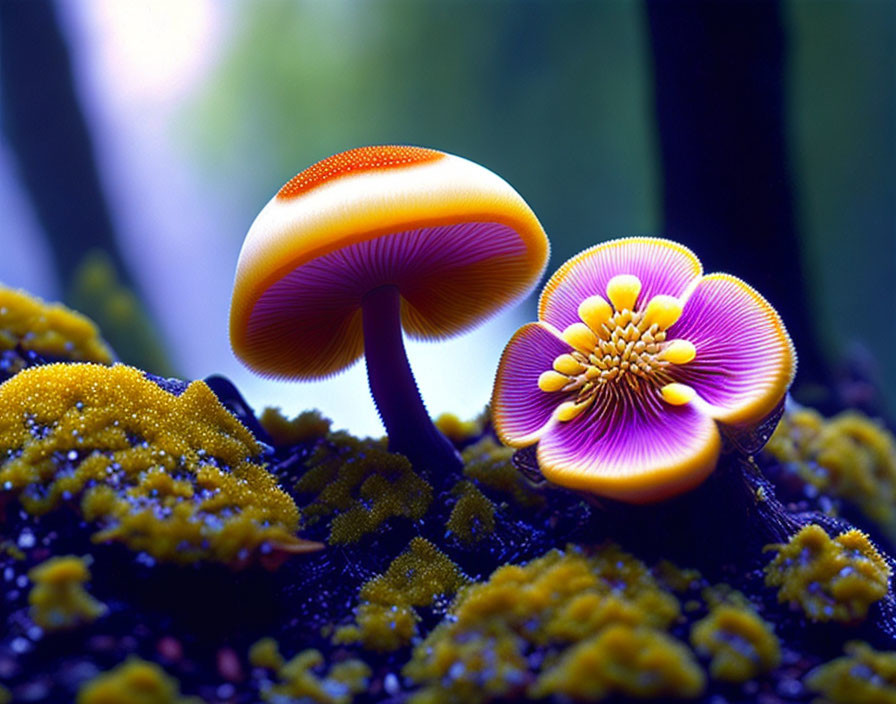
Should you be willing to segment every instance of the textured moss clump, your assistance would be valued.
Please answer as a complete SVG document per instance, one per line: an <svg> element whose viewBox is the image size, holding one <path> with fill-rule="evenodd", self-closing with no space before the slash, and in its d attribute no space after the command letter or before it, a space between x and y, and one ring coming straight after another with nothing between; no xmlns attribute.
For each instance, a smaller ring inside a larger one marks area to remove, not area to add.
<svg viewBox="0 0 896 704"><path fill-rule="evenodd" d="M616 695L638 698L693 698L702 693L705 685L705 676L686 646L679 641L661 631L647 627L634 627L620 622L604 628L597 635L570 648L556 665L544 671L530 690L530 695L536 697L559 695L578 701L597 701Z"/></svg>
<svg viewBox="0 0 896 704"><path fill-rule="evenodd" d="M854 411L845 412L827 420L812 409L802 409L785 415L768 444L766 451L780 461L792 463L802 479L824 493L851 502L880 527L892 541L896 541L896 438L880 424Z"/></svg>
<svg viewBox="0 0 896 704"><path fill-rule="evenodd" d="M92 622L106 612L106 606L95 599L83 587L90 579L88 560L72 556L51 558L31 569L27 575L34 585L29 594L30 616L35 623L47 631L68 629Z"/></svg>
<svg viewBox="0 0 896 704"><path fill-rule="evenodd" d="M832 540L821 527L813 524L805 527L793 536L788 543L766 546L779 554L765 567L767 585L779 587L778 600L801 608L811 621L834 621L850 623L864 619L871 604L883 598L887 594L890 568L865 535L854 528Z"/></svg>
<svg viewBox="0 0 896 704"><path fill-rule="evenodd" d="M250 664L254 667L262 668L277 671L282 667L285 661L279 651L279 647L277 641L272 638L268 637L260 640L253 644L250 648L248 656Z"/></svg>
<svg viewBox="0 0 896 704"><path fill-rule="evenodd" d="M334 544L355 543L378 528L390 518L403 517L419 521L425 514L432 500L432 487L414 472L409 461L402 455L389 453L381 441L361 440L341 432L332 434L325 442L320 443L307 462L308 469L295 485L296 492L312 495L311 501L302 508L302 513L309 525L325 518L330 518L329 543Z"/></svg>
<svg viewBox="0 0 896 704"><path fill-rule="evenodd" d="M742 605L722 604L711 610L709 614L694 625L691 631L691 642L697 652L711 658L709 667L711 676L715 679L729 682L740 683L748 681L777 667L780 662L780 644L770 624L761 619L753 609Z"/></svg>
<svg viewBox="0 0 896 704"><path fill-rule="evenodd" d="M334 636L334 643L345 644L359 642L365 649L377 652L392 652L408 645L417 634L417 623L419 618L414 608L405 602L391 605L366 602L359 604L355 611L355 624L338 628Z"/></svg>
<svg viewBox="0 0 896 704"><path fill-rule="evenodd" d="M109 364L113 362L113 354L92 321L58 303L47 303L23 292L0 286L0 381L34 363L27 353L34 353L43 361L85 361Z"/></svg>
<svg viewBox="0 0 896 704"><path fill-rule="evenodd" d="M704 583L701 573L698 570L690 568L683 568L675 564L668 560L662 560L655 565L652 571L655 576L665 585L675 592L683 593L693 589Z"/></svg>
<svg viewBox="0 0 896 704"><path fill-rule="evenodd" d="M354 695L365 691L371 672L369 667L360 660L352 659L332 665L327 672L321 672L325 660L319 651L312 649L302 651L288 661L284 660L275 641L269 637L253 645L249 654L250 663L254 666L272 670L278 680L263 687L260 695L266 702L281 703L298 701L322 704L349 704L353 699ZM315 674L315 669L321 673Z"/></svg>
<svg viewBox="0 0 896 704"><path fill-rule="evenodd" d="M244 560L264 544L285 551L300 551L317 547L295 537L300 515L291 498L278 487L275 479L257 458L261 450L252 435L224 408L204 382L193 382L179 396L168 392L135 369L121 365L55 364L25 370L0 386L0 488L16 495L24 508L32 514L43 514L65 503L78 505L84 518L100 525L95 541L117 541L162 560L188 562L203 559L231 562Z"/></svg>
<svg viewBox="0 0 896 704"><path fill-rule="evenodd" d="M458 497L446 524L447 529L465 543L475 543L494 531L495 525L495 506L471 481L462 481L457 483L451 493Z"/></svg>
<svg viewBox="0 0 896 704"><path fill-rule="evenodd" d="M269 407L264 409L259 419L260 424L270 436L275 446L282 447L288 447L317 440L324 437L329 433L331 421L325 418L316 410L303 412L291 420L284 417L279 409Z"/></svg>
<svg viewBox="0 0 896 704"><path fill-rule="evenodd" d="M132 658L110 671L99 675L83 685L77 696L77 704L168 704L203 704L199 698L181 696L178 682L169 676L158 665L136 658Z"/></svg>
<svg viewBox="0 0 896 704"><path fill-rule="evenodd" d="M508 495L514 502L523 507L534 508L544 506L545 498L533 490L529 483L511 461L514 452L513 448L505 447L490 436L486 436L481 440L465 449L462 455L464 463L464 475L488 489Z"/></svg>
<svg viewBox="0 0 896 704"><path fill-rule="evenodd" d="M896 652L888 651L875 651L865 643L853 642L846 645L846 655L835 659L811 671L804 680L807 687L812 691L822 695L823 701L835 704L896 704Z"/></svg>
<svg viewBox="0 0 896 704"><path fill-rule="evenodd" d="M359 593L361 603L356 610L356 624L339 629L334 639L339 643L361 642L365 648L380 652L389 652L408 645L416 634L416 624L419 619L414 607L431 606L437 597L454 594L467 580L451 560L428 541L418 537L411 540L408 548L391 563L385 572L364 584Z"/></svg>
<svg viewBox="0 0 896 704"><path fill-rule="evenodd" d="M658 685L658 691L670 695L702 690L702 674L686 647L664 632L680 615L679 600L658 585L644 564L611 544L590 555L571 548L564 552L554 550L524 565L508 565L498 568L487 581L470 585L460 590L449 614L414 651L404 674L423 686L416 700L431 702L466 701L480 702L525 694L537 698L549 692L561 693L563 679L597 655L604 656L608 647L647 649L664 663L681 663L684 684ZM588 690L612 693L634 693L633 689L619 690L614 667L604 668L604 681L587 683ZM637 668L651 662L635 658L627 664L634 668L624 676L638 681ZM580 694L570 690L563 693L574 697Z"/></svg>

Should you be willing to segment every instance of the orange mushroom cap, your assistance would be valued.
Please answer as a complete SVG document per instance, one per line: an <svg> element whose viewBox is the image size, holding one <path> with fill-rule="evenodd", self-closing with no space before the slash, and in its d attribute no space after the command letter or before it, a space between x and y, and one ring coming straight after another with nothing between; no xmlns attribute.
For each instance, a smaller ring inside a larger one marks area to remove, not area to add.
<svg viewBox="0 0 896 704"><path fill-rule="evenodd" d="M477 325L496 311L528 294L543 273L549 253L549 243L539 221L520 195L498 175L466 159L434 150L408 146L373 146L354 149L323 159L291 179L263 208L248 232L239 257L230 312L231 344L236 355L251 369L265 375L286 378L315 378L338 372L356 361L364 352L361 313L363 296L377 288L394 284L402 296L401 322L411 337L433 339L451 336Z"/></svg>

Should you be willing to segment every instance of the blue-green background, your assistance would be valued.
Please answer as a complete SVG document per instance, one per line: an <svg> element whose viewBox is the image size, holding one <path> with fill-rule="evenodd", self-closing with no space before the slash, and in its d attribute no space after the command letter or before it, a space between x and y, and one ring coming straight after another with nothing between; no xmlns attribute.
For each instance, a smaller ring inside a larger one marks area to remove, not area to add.
<svg viewBox="0 0 896 704"><path fill-rule="evenodd" d="M277 403L292 411L315 404L358 432L378 432L361 369L323 384L285 385L254 379L230 357L226 332L229 287L240 243L253 217L280 184L313 161L350 147L378 143L417 143L466 156L498 172L522 193L541 219L554 247L548 274L572 254L596 242L627 234L664 232L663 171L655 103L653 54L645 4L638 2L399 0L375 2L266 0L209 4L216 39L192 48L208 54L198 79L160 99L134 98L135 86L103 80L103 47L114 42L115 27L103 22L106 2L69 3L57 8L120 248L176 372L193 378L221 371L233 376L254 404ZM784 39L783 92L787 166L801 260L794 263L792 288L805 291L820 350L831 370L830 385L838 384L838 371L851 359L896 404L896 8L888 1L792 0L778 4ZM410 352L424 393L433 408L471 415L487 401L489 381L502 345L517 325L535 316L532 300L465 340ZM54 278L49 247L9 146L0 142L0 281L50 297L65 297L65 287ZM172 12L156 39L163 45L168 31L175 35L183 13ZM737 269L737 262L711 261L708 267ZM173 5L160 3L155 19Z"/></svg>

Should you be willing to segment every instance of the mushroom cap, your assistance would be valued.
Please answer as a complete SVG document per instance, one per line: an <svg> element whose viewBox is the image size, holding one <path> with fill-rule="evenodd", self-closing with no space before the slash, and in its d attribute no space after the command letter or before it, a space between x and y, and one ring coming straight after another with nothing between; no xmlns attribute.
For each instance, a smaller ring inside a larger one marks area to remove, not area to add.
<svg viewBox="0 0 896 704"><path fill-rule="evenodd" d="M352 364L364 353L361 307L365 295L376 288L394 284L401 294L401 322L408 336L436 340L472 328L500 309L528 294L545 270L550 243L534 213L511 185L489 170L460 157L425 148L406 146L371 146L349 150L316 163L290 180L264 207L251 226L239 256L230 311L231 345L237 357L259 374L283 378L310 378L328 376Z"/></svg>

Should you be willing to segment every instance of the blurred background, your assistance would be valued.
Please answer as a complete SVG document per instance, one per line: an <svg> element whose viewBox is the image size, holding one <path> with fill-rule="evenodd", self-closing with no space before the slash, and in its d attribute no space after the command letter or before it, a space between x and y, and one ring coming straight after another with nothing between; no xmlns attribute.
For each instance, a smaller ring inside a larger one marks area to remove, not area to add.
<svg viewBox="0 0 896 704"><path fill-rule="evenodd" d="M727 3L531 0L265 0L0 0L0 282L76 307L96 319L122 359L157 373L199 378L218 372L230 377L254 406L279 405L289 414L314 406L356 433L381 434L362 363L332 380L287 384L254 377L232 357L226 332L232 278L243 237L257 212L285 181L314 161L356 145L414 143L456 153L488 166L516 186L540 218L554 246L548 274L580 249L617 236L649 233L673 237L694 249L708 271L724 270L744 278L772 301L794 336L801 362L796 398L830 411L848 404L881 414L896 400L896 4L886 0L792 0ZM430 410L474 417L487 402L498 357L512 331L535 316L535 297L465 336L437 344L409 344L411 362Z"/></svg>

